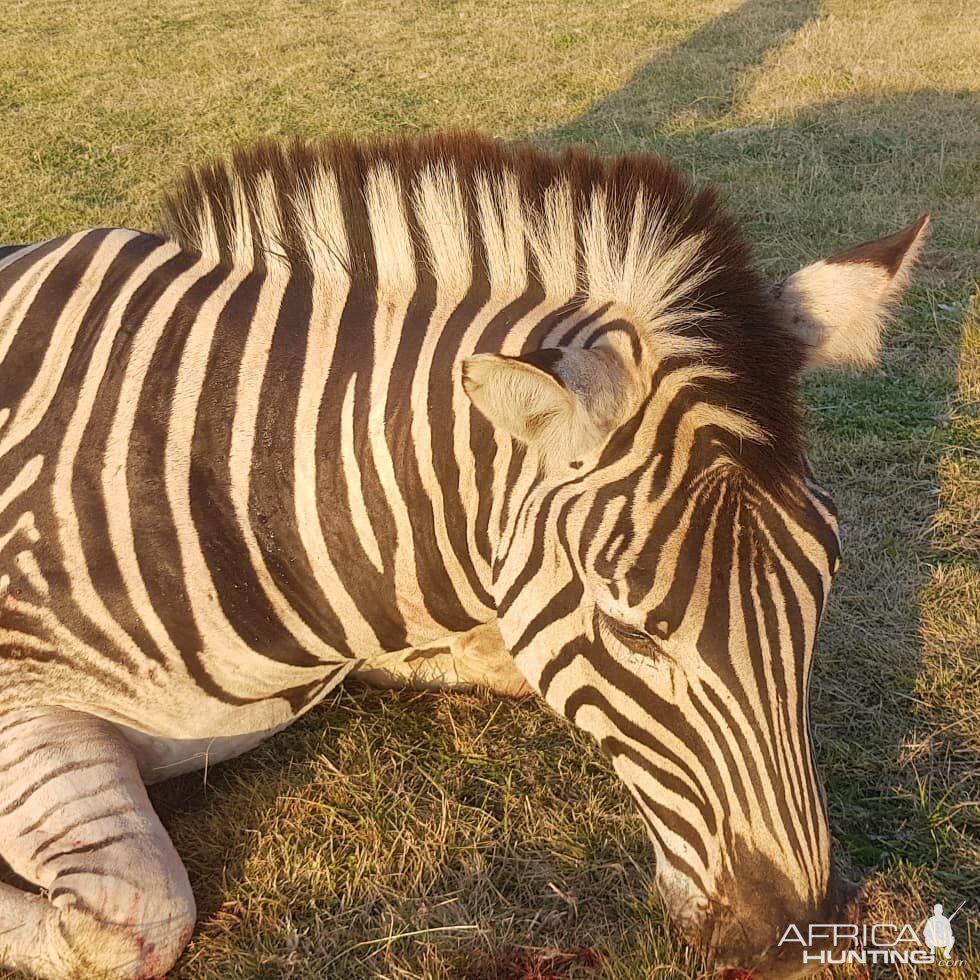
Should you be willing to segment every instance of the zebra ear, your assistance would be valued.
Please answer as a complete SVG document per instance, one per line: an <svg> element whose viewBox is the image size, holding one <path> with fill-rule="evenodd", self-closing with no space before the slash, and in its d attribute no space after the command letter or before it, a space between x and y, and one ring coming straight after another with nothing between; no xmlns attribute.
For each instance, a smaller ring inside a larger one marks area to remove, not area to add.
<svg viewBox="0 0 980 980"><path fill-rule="evenodd" d="M525 444L534 447L543 455L558 459L571 459L591 450L603 442L608 430L601 420L594 417L580 391L570 383L569 375L578 380L583 372L569 370L578 360L597 357L592 351L547 348L516 357L481 353L465 359L462 366L462 381L464 389L474 405L493 425ZM593 367L601 367L605 364L598 359Z"/></svg>
<svg viewBox="0 0 980 980"><path fill-rule="evenodd" d="M805 370L842 366L868 366L877 363L881 347L883 329L905 292L928 230L930 216L926 214L906 228L888 237L863 243L805 267L772 290L785 327L806 344Z"/></svg>

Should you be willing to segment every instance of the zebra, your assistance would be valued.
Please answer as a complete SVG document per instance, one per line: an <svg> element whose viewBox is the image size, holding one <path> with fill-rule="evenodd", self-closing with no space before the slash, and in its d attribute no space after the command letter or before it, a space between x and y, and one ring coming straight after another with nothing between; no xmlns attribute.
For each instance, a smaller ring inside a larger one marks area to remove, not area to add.
<svg viewBox="0 0 980 980"><path fill-rule="evenodd" d="M841 555L835 506L807 464L797 383L807 369L872 365L925 237L929 215L890 237L851 247L770 287L756 273L746 240L712 188L697 188L654 155L604 159L581 148L550 152L465 132L407 138L264 141L189 171L163 204L159 233L100 227L5 251L0 258L0 857L32 891L0 883L0 966L43 977L149 978L168 971L192 937L196 907L185 869L148 799L144 785L239 755L306 713L345 679L433 690L487 688L513 697L531 693L594 738L634 800L649 833L657 885L672 919L722 967L775 978L804 972L776 943L787 924L841 921L856 896L834 866L826 805L811 746L808 691L817 628Z"/></svg>

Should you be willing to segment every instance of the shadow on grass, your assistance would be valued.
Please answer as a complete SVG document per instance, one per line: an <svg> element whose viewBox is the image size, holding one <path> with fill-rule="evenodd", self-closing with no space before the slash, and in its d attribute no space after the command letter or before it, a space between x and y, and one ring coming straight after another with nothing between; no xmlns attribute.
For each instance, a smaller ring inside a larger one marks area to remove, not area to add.
<svg viewBox="0 0 980 980"><path fill-rule="evenodd" d="M655 135L676 116L706 119L723 117L733 108L740 88L751 71L759 67L768 53L785 44L819 14L820 0L789 0L783 3L766 0L750 0L701 27L681 43L642 66L626 86L595 103L587 112L552 130L528 137L533 141L549 144L586 143L605 151L621 149L639 139L647 145L632 149L650 151L659 140Z"/></svg>
<svg viewBox="0 0 980 980"><path fill-rule="evenodd" d="M608 798L616 779L599 760L576 753L562 721L530 706L476 697L340 691L317 712L239 762L217 768L204 788L200 777L186 776L153 789L153 800L188 867L198 900L208 976L360 977L401 974L445 977L473 971L475 962L494 962L500 946L527 943L563 951L550 957L574 971L585 970L590 948L607 946L627 923L663 934L662 914L646 903L647 877L625 857L643 850L644 836L625 803L598 811L594 801ZM439 942L432 973L420 969L415 938L433 934ZM194 947L175 975L193 976Z"/></svg>

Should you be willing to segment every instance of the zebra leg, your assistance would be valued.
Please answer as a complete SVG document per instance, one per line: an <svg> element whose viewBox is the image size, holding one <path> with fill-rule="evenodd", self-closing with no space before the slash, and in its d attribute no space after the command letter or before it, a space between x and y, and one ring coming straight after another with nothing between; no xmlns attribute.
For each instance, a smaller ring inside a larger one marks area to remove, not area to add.
<svg viewBox="0 0 980 980"><path fill-rule="evenodd" d="M504 696L521 697L533 693L504 644L496 623L493 621L425 646L382 655L367 662L350 676L377 687L388 688L408 688L418 690L468 690L486 688Z"/></svg>
<svg viewBox="0 0 980 980"><path fill-rule="evenodd" d="M18 876L41 887L41 897L0 884L0 966L47 978L148 978L162 975L172 966L190 938L195 919L195 905L185 869L150 804L131 749L113 725L85 714L59 709L24 709L0 714L0 855Z"/></svg>

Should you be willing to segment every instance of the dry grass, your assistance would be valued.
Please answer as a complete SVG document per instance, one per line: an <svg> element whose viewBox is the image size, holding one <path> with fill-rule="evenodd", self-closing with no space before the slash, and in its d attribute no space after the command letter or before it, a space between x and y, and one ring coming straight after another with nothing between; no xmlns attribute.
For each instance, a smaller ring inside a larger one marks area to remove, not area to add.
<svg viewBox="0 0 980 980"><path fill-rule="evenodd" d="M808 382L814 464L843 510L846 564L823 630L814 695L815 723L835 833L846 866L868 882L869 918L921 922L934 901L965 906L957 921L957 953L968 965L941 975L962 980L979 975L980 839L980 457L980 330L971 281L978 265L980 35L972 5L945 0L747 0L582 3L548 0L305 3L298 0L7 2L0 13L0 240L25 241L95 223L151 225L157 196L183 165L258 134L393 131L465 124L550 145L586 141L604 152L653 149L725 187L773 276L846 242L886 232L928 209L937 219L923 274L888 342L881 373ZM697 976L703 965L672 936L648 890L649 852L623 792L591 746L535 704L501 704L479 697L402 696L348 691L252 755L209 774L165 785L155 794L200 897L201 927L174 976L186 980L242 978L471 977L596 976L619 978Z"/></svg>

